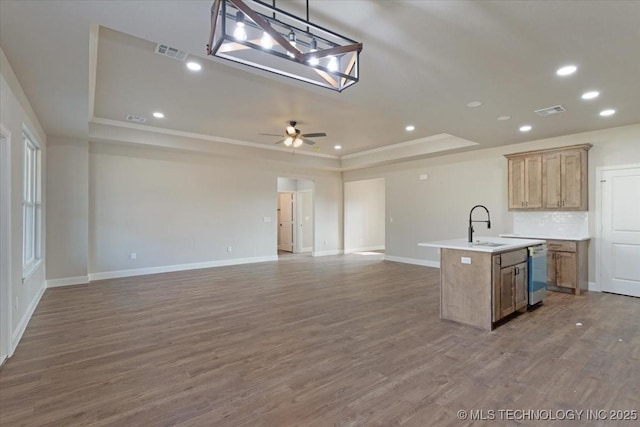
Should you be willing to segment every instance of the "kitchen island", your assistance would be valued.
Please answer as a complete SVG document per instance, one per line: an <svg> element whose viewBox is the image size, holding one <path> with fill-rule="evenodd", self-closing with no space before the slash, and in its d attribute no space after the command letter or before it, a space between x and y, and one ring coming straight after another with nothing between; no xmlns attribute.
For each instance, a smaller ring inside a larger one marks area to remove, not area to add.
<svg viewBox="0 0 640 427"><path fill-rule="evenodd" d="M419 246L439 248L441 280L440 295L440 317L480 328L486 330L492 330L496 323L516 311L525 311L527 306L527 265L528 247L545 243L545 240L484 237L478 237L471 243L463 239L418 243Z"/></svg>

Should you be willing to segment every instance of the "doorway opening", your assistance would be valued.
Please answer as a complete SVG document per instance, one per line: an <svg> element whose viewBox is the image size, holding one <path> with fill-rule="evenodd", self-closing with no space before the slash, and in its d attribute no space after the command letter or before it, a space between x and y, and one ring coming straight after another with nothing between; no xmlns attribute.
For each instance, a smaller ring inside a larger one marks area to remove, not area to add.
<svg viewBox="0 0 640 427"><path fill-rule="evenodd" d="M344 247L345 253L384 254L386 247L386 231L385 178L380 178L365 180L344 183Z"/></svg>
<svg viewBox="0 0 640 427"><path fill-rule="evenodd" d="M314 248L314 182L310 180L293 178L277 177L277 197L278 202L277 209L277 250L278 256L288 256L294 254L305 254L312 255Z"/></svg>
<svg viewBox="0 0 640 427"><path fill-rule="evenodd" d="M11 249L10 240L10 132L0 123L0 367L12 353L11 342L11 334L12 330L11 323L11 305L10 254Z"/></svg>

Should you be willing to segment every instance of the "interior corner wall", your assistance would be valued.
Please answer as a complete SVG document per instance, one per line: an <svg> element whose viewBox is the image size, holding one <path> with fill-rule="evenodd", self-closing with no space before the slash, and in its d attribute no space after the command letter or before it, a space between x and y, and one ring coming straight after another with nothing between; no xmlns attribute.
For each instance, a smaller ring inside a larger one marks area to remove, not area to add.
<svg viewBox="0 0 640 427"><path fill-rule="evenodd" d="M371 179L344 183L344 220L345 252L385 249L385 179Z"/></svg>
<svg viewBox="0 0 640 427"><path fill-rule="evenodd" d="M495 236L499 234L512 232L512 214L508 211L506 154L589 143L594 144L589 153L589 229L592 238L589 248L589 281L595 281L595 251L597 244L595 225L595 218L600 212L600 207L596 205L596 168L604 166L626 165L640 163L640 124L626 126L510 145L344 172L343 177L345 182L376 178L386 178L387 235L385 254L391 258L403 259L408 262L438 264L439 258L436 249L416 246L420 242L458 238L466 238L469 212L476 203L486 205L491 213L492 228L488 230L481 224L476 225L476 236ZM427 174L428 180L421 180L419 176Z"/></svg>
<svg viewBox="0 0 640 427"><path fill-rule="evenodd" d="M292 175L315 182L315 231L317 237L315 251L340 251L342 239L342 181L340 172L300 170L290 164L247 159L221 157L207 154L139 146L90 142L89 150L89 277L129 275L155 268L176 269L219 264L249 262L274 259L277 255L277 222L276 218L278 177Z"/></svg>
<svg viewBox="0 0 640 427"><path fill-rule="evenodd" d="M61 137L49 136L47 153L48 173L47 197L48 201L47 272L48 284L71 284L86 283L88 279L88 211L89 145L87 140L80 140Z"/></svg>
<svg viewBox="0 0 640 427"><path fill-rule="evenodd" d="M46 160L47 146L46 136L12 68L2 50L0 48L0 107L1 115L0 120L10 133L11 139L9 148L11 159L10 211L11 215L10 227L11 250L9 267L10 271L11 311L11 348L14 349L21 337L45 289L46 237L47 200L46 193L47 164ZM41 183L42 187L41 206L41 222L42 261L34 271L26 278L22 279L23 221L22 207L23 183L23 125L31 132L41 149Z"/></svg>

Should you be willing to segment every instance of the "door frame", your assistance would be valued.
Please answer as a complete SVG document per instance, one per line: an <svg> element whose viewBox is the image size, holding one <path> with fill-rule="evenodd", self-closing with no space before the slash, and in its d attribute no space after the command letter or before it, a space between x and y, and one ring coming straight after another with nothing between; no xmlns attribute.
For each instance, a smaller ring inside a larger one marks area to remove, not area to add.
<svg viewBox="0 0 640 427"><path fill-rule="evenodd" d="M278 175L276 178L276 190L275 195L277 205L278 201L278 193L293 193L293 211L292 211L294 223L293 236L293 253L303 253L302 240L297 237L302 234L299 233L300 219L299 215L300 211L298 194L306 192L311 192L311 197L312 221L311 225L312 229L311 233L312 239L311 256L315 256L316 252L316 184L315 179L301 177ZM296 181L296 189L280 189L278 186L278 178ZM275 246L277 255L278 241L278 219L277 217L275 222L276 228L276 237ZM311 184L309 188L302 189L298 189L298 185L302 182Z"/></svg>
<svg viewBox="0 0 640 427"><path fill-rule="evenodd" d="M278 224L278 240L279 238L280 217L279 202L279 194L291 194L292 196L291 216L293 225L292 230L292 249L291 253L298 253L297 248L297 229L296 225L297 221L297 199L295 191L277 191L278 199L278 215L276 223ZM279 244L279 240L275 243L280 251Z"/></svg>
<svg viewBox="0 0 640 427"><path fill-rule="evenodd" d="M0 159L2 163L0 167L0 198L3 202L0 206L1 211L0 232L0 312L1 317L0 321L0 366L13 354L12 341L11 343L12 327L11 323L12 317L12 312L11 271L11 202L11 164L10 159L11 149L11 132L0 122Z"/></svg>
<svg viewBox="0 0 640 427"><path fill-rule="evenodd" d="M609 166L604 166L596 167L596 210L595 233L596 240L595 255L595 273L596 283L589 283L589 290L592 291L602 292L603 258L603 196L602 192L603 184L603 173L606 171L631 169L636 168L640 168L640 163L632 164Z"/></svg>

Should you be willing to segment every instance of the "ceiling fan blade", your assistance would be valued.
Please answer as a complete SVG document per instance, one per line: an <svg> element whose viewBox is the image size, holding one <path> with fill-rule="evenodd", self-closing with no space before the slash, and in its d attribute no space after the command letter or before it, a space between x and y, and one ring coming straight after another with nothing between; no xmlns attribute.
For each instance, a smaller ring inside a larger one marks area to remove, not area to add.
<svg viewBox="0 0 640 427"><path fill-rule="evenodd" d="M303 138L302 140L305 144L310 145L314 145L317 144L313 141L306 138Z"/></svg>
<svg viewBox="0 0 640 427"><path fill-rule="evenodd" d="M264 133L259 133L259 135L270 136L282 137L283 136L282 134L278 134Z"/></svg>
<svg viewBox="0 0 640 427"><path fill-rule="evenodd" d="M324 132L319 132L317 133L311 133L303 134L302 137L324 137L328 135Z"/></svg>

